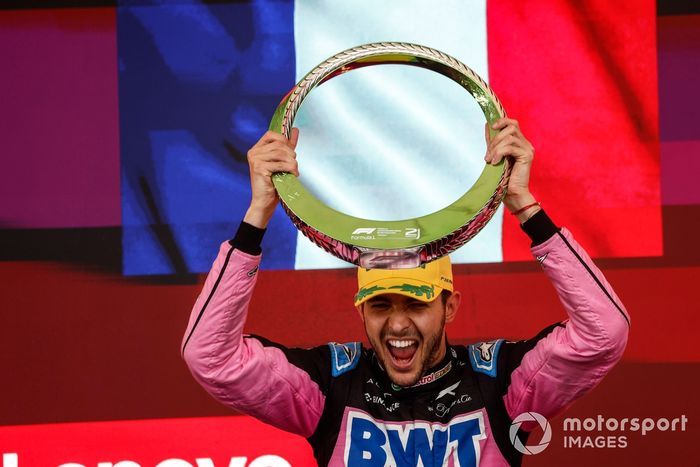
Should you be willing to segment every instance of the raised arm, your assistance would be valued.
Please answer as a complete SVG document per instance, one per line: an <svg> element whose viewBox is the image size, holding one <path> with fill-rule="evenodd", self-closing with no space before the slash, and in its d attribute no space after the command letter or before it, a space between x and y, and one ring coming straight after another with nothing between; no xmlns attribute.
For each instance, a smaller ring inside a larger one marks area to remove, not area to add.
<svg viewBox="0 0 700 467"><path fill-rule="evenodd" d="M516 343L504 343L499 364L503 366L502 386L505 392L504 401L509 416L513 418L524 412L534 411L548 418L555 416L598 384L622 356L627 342L630 318L620 300L601 272L593 263L588 255L565 228L557 229L541 211L533 220L547 239L532 248L532 252L551 281L569 318L549 327L533 339Z"/></svg>
<svg viewBox="0 0 700 467"><path fill-rule="evenodd" d="M325 403L322 365L329 360L327 351L322 348L307 350L287 349L258 337L244 336L243 330L258 271L261 256L260 243L266 226L277 202L270 178L271 173L283 170L295 171L293 145L280 135L267 133L249 153L253 199L249 210L234 239L223 244L193 308L182 343L182 355L194 377L213 397L230 407L285 430L308 437L315 431Z"/></svg>
<svg viewBox="0 0 700 467"><path fill-rule="evenodd" d="M599 383L621 357L626 345L630 320L624 307L606 279L567 229L558 229L536 202L529 190L529 177L535 150L521 132L517 120L502 119L493 126L501 131L492 138L487 127L488 150L485 159L488 163L498 163L503 157L510 156L514 164L504 204L520 221L524 229L533 240L532 252L552 282L569 318L547 328L530 340L517 342L496 341L491 343L493 358L497 360L499 385L508 415L512 418L526 411L535 411L547 417L554 416Z"/></svg>

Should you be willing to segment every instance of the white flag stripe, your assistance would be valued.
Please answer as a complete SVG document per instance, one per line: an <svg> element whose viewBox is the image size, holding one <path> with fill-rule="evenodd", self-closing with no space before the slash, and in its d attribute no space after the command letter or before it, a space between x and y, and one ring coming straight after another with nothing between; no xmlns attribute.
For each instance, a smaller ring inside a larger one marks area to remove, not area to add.
<svg viewBox="0 0 700 467"><path fill-rule="evenodd" d="M475 181L484 166L483 115L471 97L455 83L431 71L405 66L374 66L337 77L312 92L299 113L296 124L302 131L298 151L302 182L323 201L335 209L359 217L389 220L415 217L433 212L451 203ZM453 55L487 79L486 2L443 2L440 9L431 8L429 2L413 0L401 2L371 2L367 0L340 2L306 0L295 4L295 38L297 81L325 58L345 49L370 42L397 41L423 44ZM501 210L480 235L466 246L451 255L454 262L502 262L501 237ZM296 269L336 268L350 265L332 257L298 234L295 264Z"/></svg>

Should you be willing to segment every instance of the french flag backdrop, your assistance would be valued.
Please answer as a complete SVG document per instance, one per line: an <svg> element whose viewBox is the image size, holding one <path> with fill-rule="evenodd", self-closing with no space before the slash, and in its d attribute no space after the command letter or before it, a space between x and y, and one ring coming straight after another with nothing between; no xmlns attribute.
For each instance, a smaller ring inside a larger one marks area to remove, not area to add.
<svg viewBox="0 0 700 467"><path fill-rule="evenodd" d="M283 95L314 66L339 51L368 42L401 41L427 45L457 57L490 82L511 116L517 118L538 151L532 187L556 221L581 231L593 257L656 256L662 254L654 4L591 2L582 10L562 1L538 2L537 7L509 1L441 2L439 9L421 1L394 3L365 1L343 3L319 1L285 2L272 1L207 5L185 2L151 4L123 2L117 10L123 246L125 275L206 272L218 243L232 235L250 200L245 154L266 129L273 111ZM303 135L298 150L302 179L328 204L344 212L366 218L399 219L432 212L452 202L475 180L483 167L483 116L467 93L438 74L404 67L388 66L354 71L313 92L296 121ZM279 210L271 223L264 244L264 269L308 269L348 267L308 242ZM483 232L452 256L455 263L496 262L529 259L527 244L515 223L501 209ZM589 21L574 20L583 12Z"/></svg>
<svg viewBox="0 0 700 467"><path fill-rule="evenodd" d="M486 79L537 149L531 188L556 222L569 228L599 264L632 314L632 331L624 359L600 386L566 412L575 417L689 417L689 431L631 435L626 449L564 449L561 418L553 421L554 439L544 453L526 459L525 465L696 465L700 349L696 344L700 315L694 291L700 272L700 184L699 89L692 78L700 73L700 10L692 2L512 0L420 2L242 1L58 1L0 2L0 330L0 375L0 467L78 465L217 465L307 465L313 461L304 441L219 406L197 387L178 355L188 314L220 243L233 235L249 201L246 152L265 130L275 106L300 77L325 58L348 47L375 41L405 41L431 46L457 57ZM441 208L465 190L483 166L483 117L467 92L428 70L386 66L353 71L315 89L299 115L301 179L331 206L357 215L396 218ZM352 307L355 272L310 244L278 209L265 235L263 264L246 329L292 347L366 339ZM525 339L563 316L556 296L527 249L529 242L512 217L500 211L485 231L454 255L456 284L469 298L447 332L455 345L495 337Z"/></svg>

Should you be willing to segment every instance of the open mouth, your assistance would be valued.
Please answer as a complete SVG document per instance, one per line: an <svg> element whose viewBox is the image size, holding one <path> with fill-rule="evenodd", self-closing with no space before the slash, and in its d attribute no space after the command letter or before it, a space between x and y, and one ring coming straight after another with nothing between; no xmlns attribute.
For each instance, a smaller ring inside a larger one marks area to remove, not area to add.
<svg viewBox="0 0 700 467"><path fill-rule="evenodd" d="M418 341L411 339L390 339L386 341L386 345L392 360L392 362L397 369L406 369L410 368L418 349Z"/></svg>

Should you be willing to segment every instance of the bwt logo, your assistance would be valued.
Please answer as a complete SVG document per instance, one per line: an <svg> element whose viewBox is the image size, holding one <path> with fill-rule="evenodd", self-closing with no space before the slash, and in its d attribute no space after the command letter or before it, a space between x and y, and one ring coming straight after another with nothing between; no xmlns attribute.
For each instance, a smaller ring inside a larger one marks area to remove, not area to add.
<svg viewBox="0 0 700 467"><path fill-rule="evenodd" d="M546 449L550 442L552 437L552 432L550 424L545 417L538 413L534 412L526 412L519 415L514 419L509 432L511 442L515 448L515 449L524 454L529 455L539 454ZM517 435L521 425L523 422L537 422L544 432L542 437L538 444L532 445L524 445Z"/></svg>
<svg viewBox="0 0 700 467"><path fill-rule="evenodd" d="M361 466L390 465L400 467L422 465L446 465L450 457L454 464L463 467L479 465L480 449L479 440L486 439L483 414L478 413L457 417L447 424L421 422L407 423L397 423L378 421L363 412L349 411L345 430L345 446L344 459L346 465Z"/></svg>

